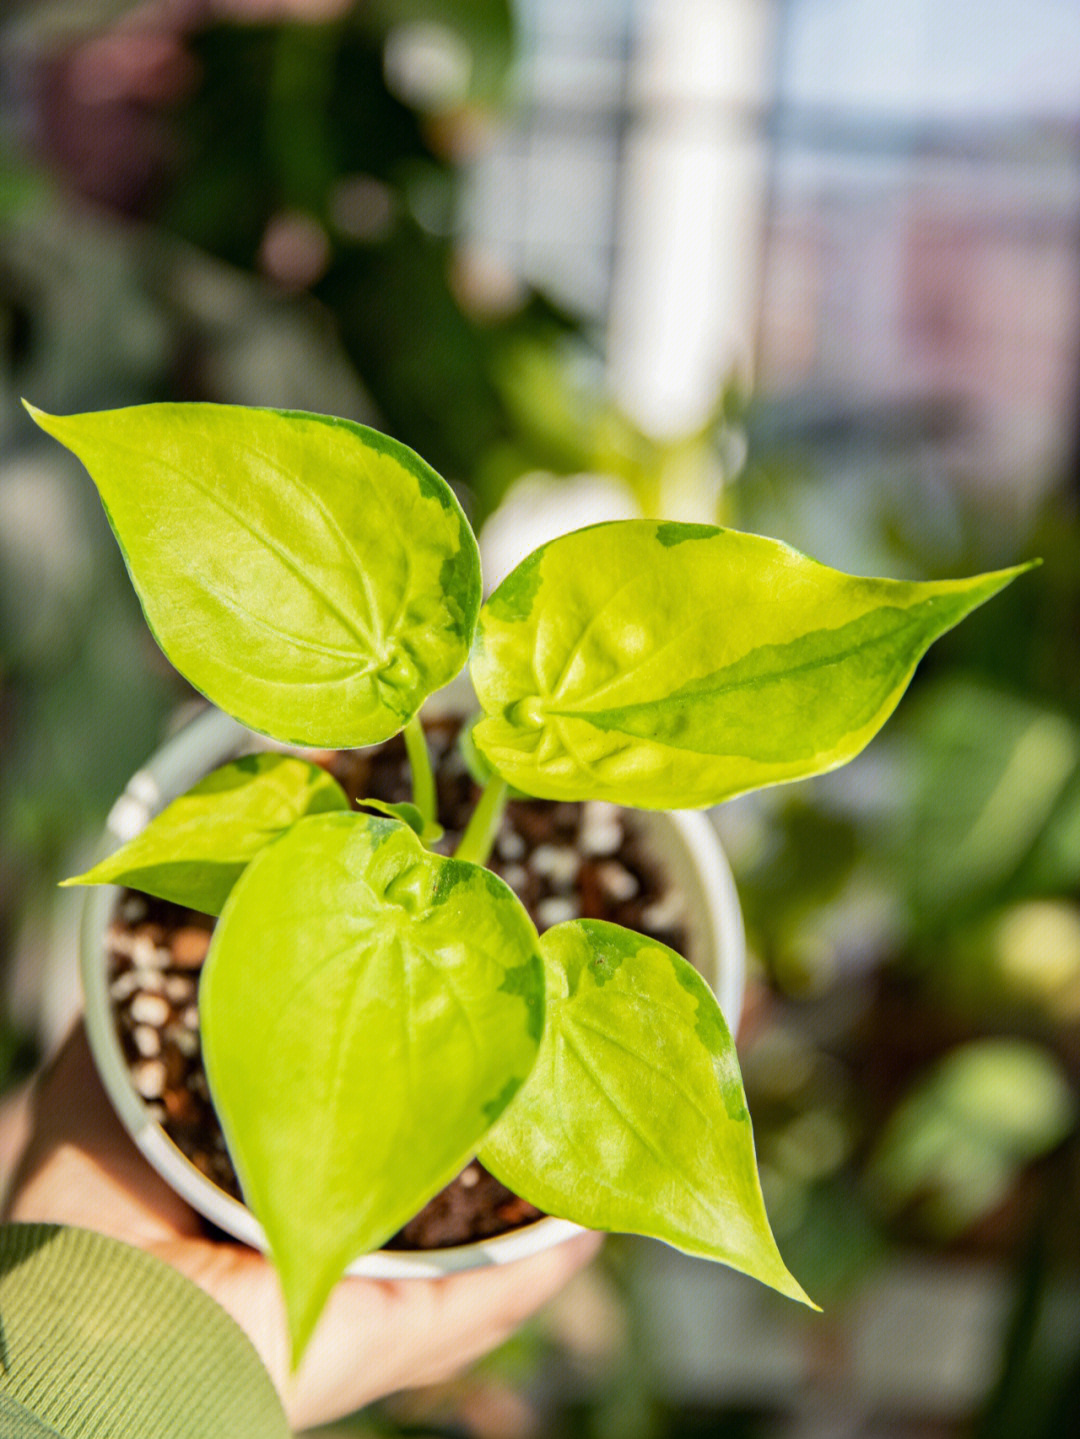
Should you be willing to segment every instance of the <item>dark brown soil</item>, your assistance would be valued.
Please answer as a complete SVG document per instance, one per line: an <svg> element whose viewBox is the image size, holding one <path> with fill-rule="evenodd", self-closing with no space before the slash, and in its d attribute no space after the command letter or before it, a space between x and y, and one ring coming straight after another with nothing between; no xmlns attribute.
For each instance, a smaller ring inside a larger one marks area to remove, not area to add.
<svg viewBox="0 0 1080 1439"><path fill-rule="evenodd" d="M109 933L109 973L116 1023L135 1087L175 1143L201 1171L237 1198L239 1189L210 1100L200 1054L196 986L214 922L210 917L128 890L119 901ZM649 935L685 953L687 936L681 922L682 898L668 887L654 862L645 856L633 816L610 805L511 800L489 865L517 892L539 930L578 917L607 919ZM475 1160L388 1243L388 1249L425 1249L455 1246L513 1229L541 1217L540 1211L503 1187ZM400 736L381 746L320 757L355 803L364 796L394 803L410 798L409 768ZM426 728L438 785L439 818L447 833L437 849L452 852L478 795L457 747L458 721L437 721Z"/></svg>

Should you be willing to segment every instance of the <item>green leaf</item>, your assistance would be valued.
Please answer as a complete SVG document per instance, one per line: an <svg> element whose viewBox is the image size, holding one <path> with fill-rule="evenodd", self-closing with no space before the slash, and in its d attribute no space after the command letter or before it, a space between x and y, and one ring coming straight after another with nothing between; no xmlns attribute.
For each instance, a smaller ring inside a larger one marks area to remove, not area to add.
<svg viewBox="0 0 1080 1439"><path fill-rule="evenodd" d="M951 1051L930 1070L919 1075L913 1087L889 1117L866 1167L865 1179L876 1203L890 1215L905 1211L938 1238L954 1238L1003 1201L1025 1166L1059 1145L1076 1122L1077 1106L1060 1059L1044 1045L1011 1036L973 1040Z"/></svg>
<svg viewBox="0 0 1080 1439"><path fill-rule="evenodd" d="M436 843L445 833L440 825L426 822L419 808L411 802L387 802L370 798L362 798L356 802L365 809L370 809L390 818L399 820L404 823L427 844Z"/></svg>
<svg viewBox="0 0 1080 1439"><path fill-rule="evenodd" d="M468 773L474 782L482 788L486 787L497 773L493 766L477 747L472 734L473 726L483 718L482 714L478 714L473 719L466 722L459 732L457 744L460 755ZM510 787L507 792L508 799L529 798L525 792Z"/></svg>
<svg viewBox="0 0 1080 1439"><path fill-rule="evenodd" d="M50 417L27 406L37 423L80 457L96 482L151 628L170 661L204 694L244 724L285 741L336 748L375 743L401 730L426 696L458 674L468 653L480 598L479 558L474 537L449 486L411 450L363 426L318 415L203 404L159 404L78 416Z"/></svg>
<svg viewBox="0 0 1080 1439"><path fill-rule="evenodd" d="M335 780L320 767L301 759L263 752L245 756L221 766L165 808L140 834L84 874L61 882L65 885L123 884L209 914L219 914L235 882L251 859L267 844L305 814L349 809L349 801Z"/></svg>
<svg viewBox="0 0 1080 1439"><path fill-rule="evenodd" d="M603 799L644 808L702 807L751 789L827 771L848 761L872 738L893 710L928 645L1028 566L957 581L913 583L848 576L812 561L777 541L704 525L627 521L582 529L540 548L511 573L483 607L470 671L486 717L473 728L473 741L509 783L538 797L570 800Z"/></svg>
<svg viewBox="0 0 1080 1439"><path fill-rule="evenodd" d="M84 1230L47 1225L12 1224L0 1228L0 1430L6 1439L189 1439L228 1434L233 1439L288 1439L290 1431L277 1394L253 1347L238 1325L205 1292L160 1260L116 1240Z"/></svg>
<svg viewBox="0 0 1080 1439"><path fill-rule="evenodd" d="M547 975L547 1018L539 1055L529 1079L479 1151L483 1164L517 1193L548 1212L596 1229L632 1232L659 1238L688 1253L722 1261L805 1303L811 1303L783 1264L770 1231L758 1180L752 1136L734 1045L714 996L691 965L669 948L605 921L578 920L549 929L539 941Z"/></svg>
<svg viewBox="0 0 1080 1439"><path fill-rule="evenodd" d="M543 971L535 929L514 893L486 869L428 853L407 825L353 813L302 819L254 859L230 896L211 945L200 988L203 1049L213 1097L245 1197L264 1228L282 1282L297 1360L333 1286L351 1260L385 1241L459 1171L532 1068L543 1023Z"/></svg>

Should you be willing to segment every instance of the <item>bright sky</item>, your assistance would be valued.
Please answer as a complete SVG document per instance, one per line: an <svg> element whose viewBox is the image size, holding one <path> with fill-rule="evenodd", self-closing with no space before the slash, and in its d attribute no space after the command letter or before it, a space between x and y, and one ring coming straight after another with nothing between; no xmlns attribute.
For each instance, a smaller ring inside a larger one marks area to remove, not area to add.
<svg viewBox="0 0 1080 1439"><path fill-rule="evenodd" d="M790 0L783 87L788 101L867 112L957 119L1017 115L1080 117L1080 0Z"/></svg>

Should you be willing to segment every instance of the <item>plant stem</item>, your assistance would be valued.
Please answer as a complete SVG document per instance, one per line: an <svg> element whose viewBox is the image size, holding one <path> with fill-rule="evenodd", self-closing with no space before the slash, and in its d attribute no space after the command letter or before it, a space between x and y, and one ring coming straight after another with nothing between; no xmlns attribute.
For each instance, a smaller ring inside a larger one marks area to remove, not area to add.
<svg viewBox="0 0 1080 1439"><path fill-rule="evenodd" d="M484 788L477 806L457 847L454 858L482 865L486 863L500 825L508 793L508 783L499 776L493 775Z"/></svg>
<svg viewBox="0 0 1080 1439"><path fill-rule="evenodd" d="M435 783L427 743L419 717L415 715L404 728L404 738L412 776L413 800L426 824L433 824L437 821Z"/></svg>

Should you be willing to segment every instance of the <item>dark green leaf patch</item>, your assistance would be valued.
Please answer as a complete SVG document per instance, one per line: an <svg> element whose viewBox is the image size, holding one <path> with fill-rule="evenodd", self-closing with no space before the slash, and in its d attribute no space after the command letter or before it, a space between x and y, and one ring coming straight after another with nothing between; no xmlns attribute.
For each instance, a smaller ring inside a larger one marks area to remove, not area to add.
<svg viewBox="0 0 1080 1439"><path fill-rule="evenodd" d="M846 735L868 726L887 704L898 699L898 687L910 673L935 634L953 624L965 607L961 597L932 598L908 609L884 606L837 628L812 632L785 644L760 646L738 661L678 687L661 699L612 709L553 710L562 717L586 720L596 727L703 754L740 756L768 764L812 760L822 749L832 751Z"/></svg>
<svg viewBox="0 0 1080 1439"><path fill-rule="evenodd" d="M713 538L720 532L716 526L678 522L664 522L657 525L655 533L657 541L667 549L688 541Z"/></svg>
<svg viewBox="0 0 1080 1439"><path fill-rule="evenodd" d="M507 623L514 623L527 620L531 612L541 584L541 565L546 547L541 547L525 559L497 588L487 602L486 608L499 619Z"/></svg>

